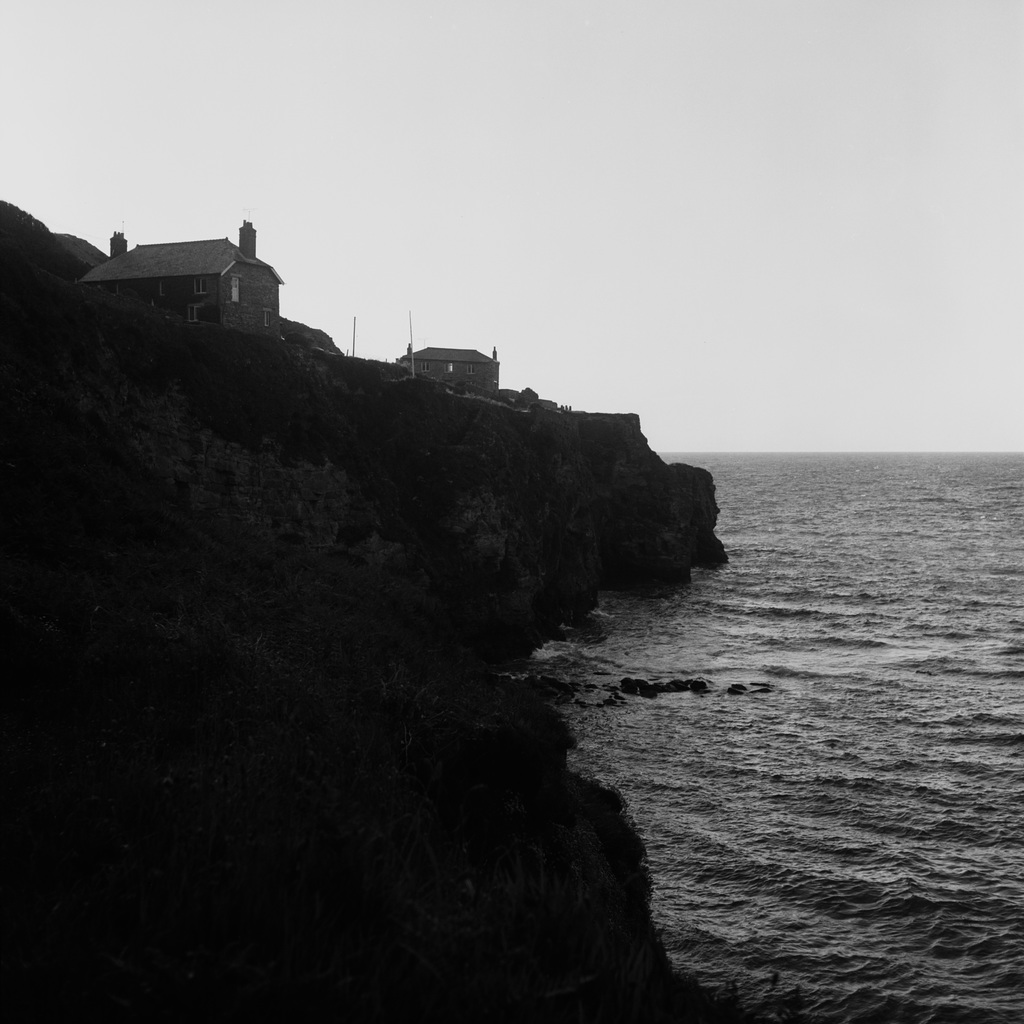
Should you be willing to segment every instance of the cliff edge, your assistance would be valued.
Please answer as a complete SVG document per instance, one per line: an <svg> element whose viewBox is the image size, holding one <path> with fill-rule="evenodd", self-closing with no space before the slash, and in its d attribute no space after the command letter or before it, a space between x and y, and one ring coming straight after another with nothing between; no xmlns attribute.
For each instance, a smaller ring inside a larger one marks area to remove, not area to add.
<svg viewBox="0 0 1024 1024"><path fill-rule="evenodd" d="M685 579L693 563L720 561L712 480L703 471L664 465L647 447L636 418L518 410L405 377L396 367L332 355L301 339L292 344L179 321L133 301L70 284L52 237L32 218L17 217L13 233L0 227L0 608L6 674L0 693L0 769L4 773L2 867L12 885L2 924L2 973L8 1019L208 1020L222 1022L297 1019L553 1022L588 1020L733 1022L752 1020L728 994L720 998L673 974L651 923L645 851L616 792L565 768L573 738L558 714L524 683L492 673L466 646L490 658L528 649L593 607L598 586L644 578Z"/></svg>
<svg viewBox="0 0 1024 1024"><path fill-rule="evenodd" d="M690 466L668 466L648 448L637 417L515 409L486 398L454 395L436 382L410 378L397 366L330 354L317 349L176 320L131 300L35 277L15 261L4 273L21 287L8 289L0 323L11 358L8 392L29 419L32 386L17 381L18 368L45 375L49 395L75 409L145 471L180 508L233 522L259 537L337 553L416 578L449 609L470 645L494 658L527 651L595 606L598 587L651 579L686 581L692 565L721 563L727 557L714 533L717 511L711 475Z"/></svg>

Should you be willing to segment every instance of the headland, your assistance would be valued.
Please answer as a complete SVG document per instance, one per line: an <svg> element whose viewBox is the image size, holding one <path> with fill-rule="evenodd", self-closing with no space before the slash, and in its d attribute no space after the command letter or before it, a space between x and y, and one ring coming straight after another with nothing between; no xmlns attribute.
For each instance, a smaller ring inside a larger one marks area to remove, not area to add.
<svg viewBox="0 0 1024 1024"><path fill-rule="evenodd" d="M685 582L693 565L723 562L711 476L698 468L665 465L647 446L637 417L519 407L410 376L398 366L342 356L297 334L289 341L180 320L134 300L77 285L73 258L39 222L7 205L0 235L0 305L2 582L0 614L6 637L4 869L12 881L3 934L5 1002L17 1018L97 1011L109 1019L315 1019L340 1012L352 1020L748 1020L733 996L714 996L672 973L651 924L644 849L616 792L565 769L572 737L559 714L532 689L491 670L494 661L531 650L595 608L599 587L652 579Z"/></svg>

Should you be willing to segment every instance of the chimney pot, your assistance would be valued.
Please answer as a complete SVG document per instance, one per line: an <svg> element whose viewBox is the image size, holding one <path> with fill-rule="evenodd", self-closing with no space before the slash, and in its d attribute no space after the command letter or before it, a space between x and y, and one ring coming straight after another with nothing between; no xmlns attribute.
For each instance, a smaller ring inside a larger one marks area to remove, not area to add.
<svg viewBox="0 0 1024 1024"><path fill-rule="evenodd" d="M123 232L119 231L115 231L110 240L110 258L121 255L127 252L127 242Z"/></svg>

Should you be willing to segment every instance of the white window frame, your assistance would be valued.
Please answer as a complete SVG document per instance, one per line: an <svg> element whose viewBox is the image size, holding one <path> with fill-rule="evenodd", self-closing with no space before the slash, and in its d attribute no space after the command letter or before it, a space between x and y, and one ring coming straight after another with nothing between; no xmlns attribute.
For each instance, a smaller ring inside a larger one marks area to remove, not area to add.
<svg viewBox="0 0 1024 1024"><path fill-rule="evenodd" d="M270 328L271 324L272 310L264 310L264 327Z"/></svg>
<svg viewBox="0 0 1024 1024"><path fill-rule="evenodd" d="M234 303L240 303L240 278L236 275L232 275L230 280L231 294L231 301Z"/></svg>
<svg viewBox="0 0 1024 1024"><path fill-rule="evenodd" d="M207 277L194 277L194 294L208 294Z"/></svg>
<svg viewBox="0 0 1024 1024"><path fill-rule="evenodd" d="M199 304L189 304L187 307L187 321L190 323L195 323L199 322L198 312L200 307Z"/></svg>

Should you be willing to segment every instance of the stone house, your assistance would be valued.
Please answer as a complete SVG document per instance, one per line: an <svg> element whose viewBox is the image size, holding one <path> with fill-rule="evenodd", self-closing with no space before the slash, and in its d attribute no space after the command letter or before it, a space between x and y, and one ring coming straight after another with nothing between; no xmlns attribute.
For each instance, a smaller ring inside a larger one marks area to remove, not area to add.
<svg viewBox="0 0 1024 1024"><path fill-rule="evenodd" d="M465 383L482 390L497 393L499 386L499 375L500 365L495 347L491 358L473 349L438 348L428 347L414 353L410 344L405 355L398 359L399 363L409 368L414 375L451 383Z"/></svg>
<svg viewBox="0 0 1024 1024"><path fill-rule="evenodd" d="M123 232L114 232L110 242L110 258L81 277L82 283L95 284L115 293L131 293L145 301L178 314L190 322L214 323L234 329L280 336L279 287L284 283L273 267L256 257L256 231L250 221L243 221L237 246L227 238L183 242L137 245L129 251Z"/></svg>

